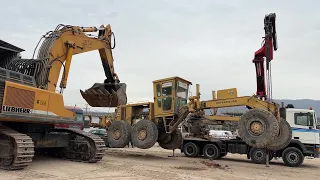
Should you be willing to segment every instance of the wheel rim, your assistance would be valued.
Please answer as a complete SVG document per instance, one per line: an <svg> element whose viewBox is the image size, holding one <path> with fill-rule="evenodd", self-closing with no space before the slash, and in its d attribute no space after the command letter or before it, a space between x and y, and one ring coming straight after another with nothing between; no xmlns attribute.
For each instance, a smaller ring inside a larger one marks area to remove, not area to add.
<svg viewBox="0 0 320 180"><path fill-rule="evenodd" d="M290 152L289 154L288 152L287 159L290 163L297 163L299 160L299 155L295 152Z"/></svg>
<svg viewBox="0 0 320 180"><path fill-rule="evenodd" d="M264 158L264 154L261 150L257 150L256 152L255 150L254 157L256 160L263 160Z"/></svg>
<svg viewBox="0 0 320 180"><path fill-rule="evenodd" d="M144 129L143 129L139 131L138 135L138 139L141 140L145 140L147 136L147 131Z"/></svg>
<svg viewBox="0 0 320 180"><path fill-rule="evenodd" d="M215 154L213 148L208 148L206 151L207 155L211 157Z"/></svg>
<svg viewBox="0 0 320 180"><path fill-rule="evenodd" d="M121 135L121 132L118 130L114 130L113 132L113 136L115 140L116 140L120 139Z"/></svg>
<svg viewBox="0 0 320 180"><path fill-rule="evenodd" d="M194 151L193 152L193 147L189 146L186 148L187 155L188 153L189 155L193 153Z"/></svg>
<svg viewBox="0 0 320 180"><path fill-rule="evenodd" d="M257 135L261 135L263 131L262 123L258 121L255 121L250 124L250 129L253 134Z"/></svg>
<svg viewBox="0 0 320 180"><path fill-rule="evenodd" d="M265 127L266 127L264 122L259 118L255 118L257 119L254 119L248 122L247 126L247 130L248 129L250 134L253 136L259 136L263 135L266 130Z"/></svg>

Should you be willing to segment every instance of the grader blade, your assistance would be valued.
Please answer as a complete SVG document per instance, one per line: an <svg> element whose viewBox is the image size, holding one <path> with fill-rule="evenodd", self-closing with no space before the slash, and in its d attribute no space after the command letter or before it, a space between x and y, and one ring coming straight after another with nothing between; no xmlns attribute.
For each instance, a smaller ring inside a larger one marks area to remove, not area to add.
<svg viewBox="0 0 320 180"><path fill-rule="evenodd" d="M80 92L82 96L90 106L95 107L116 107L119 105L125 105L127 102L126 88L126 84L124 83L116 83L112 84L108 83L95 83L92 87L84 91L80 90Z"/></svg>

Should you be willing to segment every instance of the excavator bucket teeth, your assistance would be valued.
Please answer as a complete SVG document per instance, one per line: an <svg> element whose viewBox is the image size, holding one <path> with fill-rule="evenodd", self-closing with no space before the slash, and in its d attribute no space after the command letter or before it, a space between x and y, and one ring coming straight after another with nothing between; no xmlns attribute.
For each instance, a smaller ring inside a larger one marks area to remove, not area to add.
<svg viewBox="0 0 320 180"><path fill-rule="evenodd" d="M124 83L116 83L112 84L108 83L95 83L92 87L84 91L80 90L80 92L82 96L90 106L95 107L116 107L119 105L125 105L127 102L126 88L126 84Z"/></svg>

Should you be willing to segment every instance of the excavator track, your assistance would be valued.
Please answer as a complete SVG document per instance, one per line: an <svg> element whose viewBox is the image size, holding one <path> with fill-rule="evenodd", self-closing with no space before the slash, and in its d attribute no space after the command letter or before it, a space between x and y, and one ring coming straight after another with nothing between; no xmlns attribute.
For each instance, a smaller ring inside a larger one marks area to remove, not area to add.
<svg viewBox="0 0 320 180"><path fill-rule="evenodd" d="M26 168L27 166L31 164L33 159L34 153L34 144L31 138L28 136L24 134L18 132L8 127L0 125L0 142L2 146L2 150L1 153L5 153L5 151L7 155L3 154L0 155L0 167L1 169L10 170L17 170ZM3 147L7 147L8 148L3 148Z"/></svg>
<svg viewBox="0 0 320 180"><path fill-rule="evenodd" d="M61 159L63 159L80 162L94 163L99 161L103 158L106 147L105 142L98 136L76 129L70 129L61 128L57 129L54 129L53 132L65 132L69 133L72 138L71 138L69 142L69 146L60 150L61 151L56 151L49 153L52 156L57 157Z"/></svg>

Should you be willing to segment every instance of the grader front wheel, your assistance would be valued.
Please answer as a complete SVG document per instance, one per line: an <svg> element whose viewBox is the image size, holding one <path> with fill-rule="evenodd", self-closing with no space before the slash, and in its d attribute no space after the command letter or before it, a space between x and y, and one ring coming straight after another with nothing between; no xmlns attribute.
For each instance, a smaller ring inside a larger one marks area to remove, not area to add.
<svg viewBox="0 0 320 180"><path fill-rule="evenodd" d="M239 134L243 141L252 147L257 148L264 148L268 146L271 142L275 140L279 133L279 124L275 116L270 112L260 109L252 109L247 112L241 116L239 123Z"/></svg>
<svg viewBox="0 0 320 180"><path fill-rule="evenodd" d="M109 147L118 148L122 148L128 145L130 140L131 132L131 127L126 121L122 120L117 120L112 123L108 129L108 137Z"/></svg>
<svg viewBox="0 0 320 180"><path fill-rule="evenodd" d="M147 119L143 119L138 122L132 127L132 131L131 136L133 145L138 148L143 149L147 149L152 147L157 141L158 135L158 131L157 127L154 122L151 121Z"/></svg>
<svg viewBox="0 0 320 180"><path fill-rule="evenodd" d="M279 133L275 140L269 145L268 144L268 149L271 150L278 150L283 149L287 146L288 146L291 141L292 137L292 132L290 124L284 119L282 117L280 120L280 126Z"/></svg>

